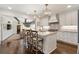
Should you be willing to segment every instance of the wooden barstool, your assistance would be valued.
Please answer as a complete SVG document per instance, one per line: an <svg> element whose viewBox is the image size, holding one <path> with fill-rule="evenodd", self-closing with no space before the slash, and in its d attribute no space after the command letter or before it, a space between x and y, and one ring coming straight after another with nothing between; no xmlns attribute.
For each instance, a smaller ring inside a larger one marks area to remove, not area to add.
<svg viewBox="0 0 79 59"><path fill-rule="evenodd" d="M31 53L31 49L32 45L31 40L31 30L26 30L27 36L26 34L27 38L27 42L28 48L29 53Z"/></svg>

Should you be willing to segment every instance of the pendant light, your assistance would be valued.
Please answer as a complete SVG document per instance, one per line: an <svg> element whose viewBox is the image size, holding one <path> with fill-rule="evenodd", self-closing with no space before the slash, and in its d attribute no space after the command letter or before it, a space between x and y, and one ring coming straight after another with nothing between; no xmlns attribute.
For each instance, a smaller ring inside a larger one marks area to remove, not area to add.
<svg viewBox="0 0 79 59"><path fill-rule="evenodd" d="M43 12L44 15L51 15L51 13L52 13L50 9L48 9L48 4L45 4L45 10Z"/></svg>

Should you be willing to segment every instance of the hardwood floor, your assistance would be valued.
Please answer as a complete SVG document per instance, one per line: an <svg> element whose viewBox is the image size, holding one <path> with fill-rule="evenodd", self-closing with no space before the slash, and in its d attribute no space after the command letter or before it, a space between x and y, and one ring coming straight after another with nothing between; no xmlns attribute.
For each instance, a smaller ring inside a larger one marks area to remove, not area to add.
<svg viewBox="0 0 79 59"><path fill-rule="evenodd" d="M17 41L18 38L19 40L19 35L15 34L11 36L5 40L3 42L2 46L0 48L0 54L16 54L18 50L20 44L18 39Z"/></svg>
<svg viewBox="0 0 79 59"><path fill-rule="evenodd" d="M57 41L57 49L51 53L52 55L52 53L55 54L76 54L77 52L77 47L78 46L74 45L60 41Z"/></svg>
<svg viewBox="0 0 79 59"><path fill-rule="evenodd" d="M60 41L57 41L57 49L50 53L51 54L77 54L77 47L78 46L74 45ZM29 50L27 49L26 48L26 53L29 54L34 54L34 52L27 51ZM39 51L38 54L45 54L43 53Z"/></svg>
<svg viewBox="0 0 79 59"><path fill-rule="evenodd" d="M11 42L9 43L5 43L3 48L2 46L0 49L0 54L34 54L34 50L33 52L28 51L28 49L24 49L23 45L23 41L22 43L23 40L18 40L15 38L14 40L13 38L12 36L12 40L8 41L5 42ZM72 45L61 41L57 41L57 49L51 53L49 54L76 54L77 52L77 46L76 45ZM41 52L39 50L37 54L44 54ZM2 53L2 51L3 51L3 52Z"/></svg>

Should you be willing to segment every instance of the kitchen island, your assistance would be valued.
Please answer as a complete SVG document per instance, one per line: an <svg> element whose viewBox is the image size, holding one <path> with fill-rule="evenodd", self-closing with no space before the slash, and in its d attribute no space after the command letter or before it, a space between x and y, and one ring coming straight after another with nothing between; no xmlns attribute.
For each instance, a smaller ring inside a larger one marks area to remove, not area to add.
<svg viewBox="0 0 79 59"><path fill-rule="evenodd" d="M57 39L56 34L58 32L51 32L45 31L47 32L38 32L38 35L43 38L43 53L48 54L54 51L57 47L56 44L57 46L56 37Z"/></svg>

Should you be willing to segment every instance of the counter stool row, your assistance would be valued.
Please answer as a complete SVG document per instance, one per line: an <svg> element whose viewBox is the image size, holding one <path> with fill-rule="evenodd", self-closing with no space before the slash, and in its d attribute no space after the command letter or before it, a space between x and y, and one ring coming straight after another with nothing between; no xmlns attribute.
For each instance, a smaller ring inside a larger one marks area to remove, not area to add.
<svg viewBox="0 0 79 59"><path fill-rule="evenodd" d="M43 38L39 37L38 32L39 31L31 30L23 30L22 33L22 35L21 35L24 41L23 42L25 47L24 50L26 48L26 44L27 42L28 50L29 52L37 54L40 52L38 51L43 52Z"/></svg>

